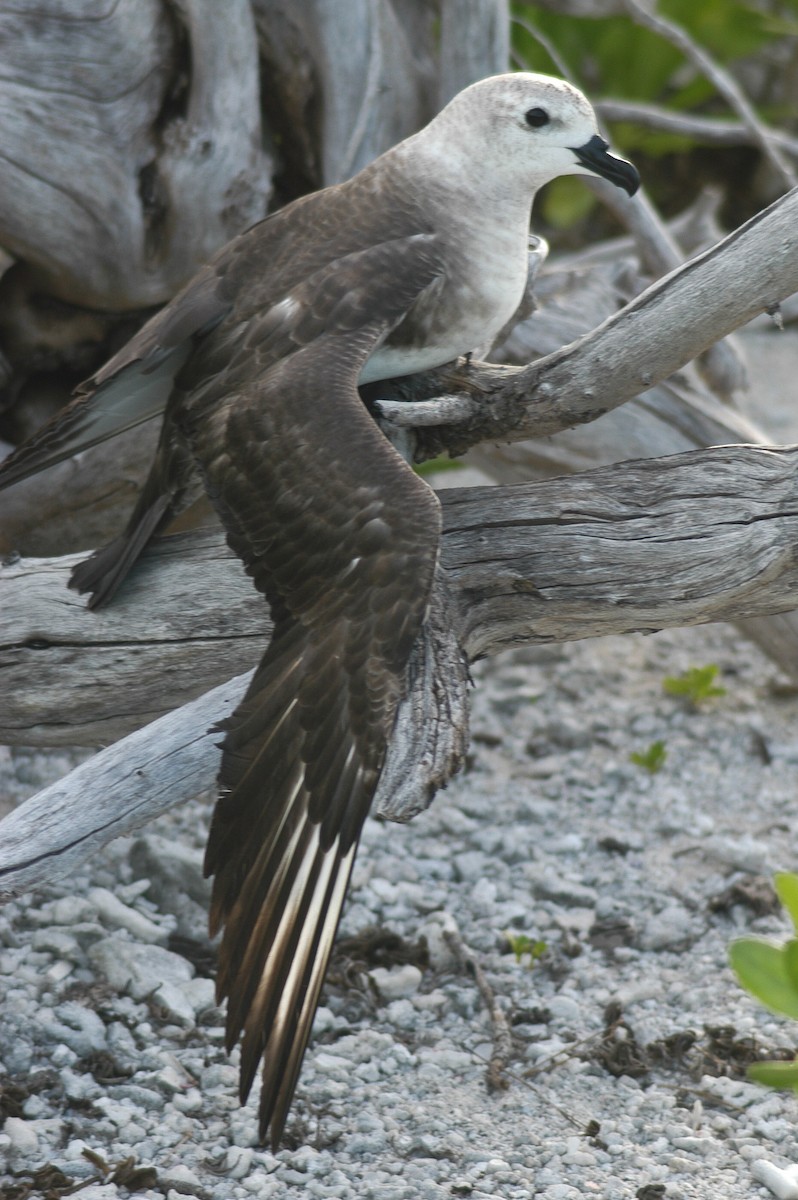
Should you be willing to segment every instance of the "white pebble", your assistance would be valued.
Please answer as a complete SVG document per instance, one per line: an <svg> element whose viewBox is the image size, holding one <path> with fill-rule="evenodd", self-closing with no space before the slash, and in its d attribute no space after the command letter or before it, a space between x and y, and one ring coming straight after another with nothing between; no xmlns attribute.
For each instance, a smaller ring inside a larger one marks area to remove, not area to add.
<svg viewBox="0 0 798 1200"><path fill-rule="evenodd" d="M317 1070L334 1073L341 1071L350 1071L352 1065L349 1060L341 1056L329 1053L324 1051L321 1051L314 1056L313 1062Z"/></svg>
<svg viewBox="0 0 798 1200"><path fill-rule="evenodd" d="M159 1185L164 1186L182 1195L196 1196L202 1189L201 1182L192 1170L183 1164L175 1164L175 1165L158 1168Z"/></svg>
<svg viewBox="0 0 798 1200"><path fill-rule="evenodd" d="M119 1200L119 1191L115 1183L102 1184L98 1183L79 1188L80 1190L81 1200Z"/></svg>
<svg viewBox="0 0 798 1200"><path fill-rule="evenodd" d="M414 965L409 963L398 967L388 969L379 967L369 971L369 977L382 998L387 1001L410 996L417 992L422 979L422 971Z"/></svg>
<svg viewBox="0 0 798 1200"><path fill-rule="evenodd" d="M63 1155L66 1160L78 1162L85 1161L84 1151L92 1149L84 1140L78 1138L69 1142L64 1151Z"/></svg>
<svg viewBox="0 0 798 1200"><path fill-rule="evenodd" d="M430 914L426 923L419 928L418 935L426 939L431 967L438 972L448 970L456 966L458 962L457 956L447 939L447 935L455 937L459 936L458 924L452 914L446 911L438 911Z"/></svg>
<svg viewBox="0 0 798 1200"><path fill-rule="evenodd" d="M60 925L73 925L88 920L92 920L95 915L95 909L84 896L73 895L60 898L54 901L51 906L51 913L53 922Z"/></svg>
<svg viewBox="0 0 798 1200"><path fill-rule="evenodd" d="M313 1023L313 1036L316 1037L323 1033L329 1032L335 1028L336 1022L336 1018L330 1009L325 1006L320 1006L316 1011Z"/></svg>
<svg viewBox="0 0 798 1200"><path fill-rule="evenodd" d="M214 980L203 977L196 977L181 984L181 989L197 1015L210 1009L216 1007L216 992Z"/></svg>
<svg viewBox="0 0 798 1200"><path fill-rule="evenodd" d="M61 982L72 972L74 968L73 964L60 959L52 965L45 973L47 979L50 984L56 984Z"/></svg>
<svg viewBox="0 0 798 1200"><path fill-rule="evenodd" d="M154 994L164 983L180 984L192 978L195 973L193 966L185 959L159 946L134 942L115 936L110 936L95 943L89 950L89 957L97 969L103 973L111 986L117 990L127 992L137 1001Z"/></svg>
<svg viewBox="0 0 798 1200"><path fill-rule="evenodd" d="M230 1146L227 1152L225 1160L225 1173L234 1179L243 1179L250 1171L254 1152L249 1147Z"/></svg>
<svg viewBox="0 0 798 1200"><path fill-rule="evenodd" d="M191 1028L195 1026L195 1013L194 1008L186 994L183 986L167 981L162 984L153 994L153 999L167 1010L170 1017L182 1025Z"/></svg>
<svg viewBox="0 0 798 1200"><path fill-rule="evenodd" d="M111 925L125 929L140 942L149 943L165 942L167 937L166 930L133 908L125 904L107 888L95 887L89 891L88 896L101 918Z"/></svg>
<svg viewBox="0 0 798 1200"><path fill-rule="evenodd" d="M689 1151L698 1152L706 1155L713 1144L713 1140L707 1137L691 1136L678 1136L671 1139L672 1145L676 1148Z"/></svg>
<svg viewBox="0 0 798 1200"><path fill-rule="evenodd" d="M488 914L495 908L497 893L497 885L491 880L482 877L472 888L470 894L470 901L475 910L482 914Z"/></svg>
<svg viewBox="0 0 798 1200"><path fill-rule="evenodd" d="M548 1002L547 1007L555 1020L565 1022L577 1021L581 1018L584 1006L569 996L560 994L552 997Z"/></svg>
<svg viewBox="0 0 798 1200"><path fill-rule="evenodd" d="M777 1200L798 1200L798 1168L794 1167L783 1169L764 1159L757 1159L752 1163L751 1170L752 1175L777 1197Z"/></svg>
<svg viewBox="0 0 798 1200"><path fill-rule="evenodd" d="M202 1095L197 1088L190 1088L183 1094L175 1094L172 1099L172 1104L179 1112L186 1113L198 1113L202 1111L204 1103Z"/></svg>
<svg viewBox="0 0 798 1200"><path fill-rule="evenodd" d="M36 1132L29 1122L21 1118L10 1116L5 1120L4 1131L10 1140L12 1151L19 1155L26 1155L34 1153L38 1148L38 1138Z"/></svg>

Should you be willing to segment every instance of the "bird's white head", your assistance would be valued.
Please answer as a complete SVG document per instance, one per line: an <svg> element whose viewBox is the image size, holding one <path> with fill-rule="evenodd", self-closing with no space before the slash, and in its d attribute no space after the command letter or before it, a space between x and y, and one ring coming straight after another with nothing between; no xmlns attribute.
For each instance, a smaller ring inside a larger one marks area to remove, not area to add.
<svg viewBox="0 0 798 1200"><path fill-rule="evenodd" d="M524 191L528 194L562 174L599 174L633 195L639 185L639 174L631 164L610 154L605 140L599 135L593 107L579 90L563 80L533 73L511 73L485 78L459 92L418 137L445 171L449 163L460 177L468 163L471 178L492 190Z"/></svg>

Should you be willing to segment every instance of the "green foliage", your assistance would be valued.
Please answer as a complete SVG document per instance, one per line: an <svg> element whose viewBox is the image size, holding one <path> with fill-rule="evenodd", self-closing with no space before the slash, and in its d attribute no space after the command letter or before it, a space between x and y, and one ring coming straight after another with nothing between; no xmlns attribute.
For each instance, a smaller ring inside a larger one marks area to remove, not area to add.
<svg viewBox="0 0 798 1200"><path fill-rule="evenodd" d="M725 695L726 689L713 683L720 670L715 664L709 664L701 667L690 667L680 676L668 676L663 681L663 688L668 694L686 699L695 706L708 699Z"/></svg>
<svg viewBox="0 0 798 1200"><path fill-rule="evenodd" d="M665 36L637 24L631 16L619 15L603 18L579 17L541 8L532 0L513 0L511 33L513 60L521 68L568 77L592 97L637 101L680 112L704 112L718 119L737 119L705 74ZM798 34L798 0L786 0L777 15L762 10L768 7L757 0L658 0L657 14L674 24L722 67L728 67ZM647 163L646 184L657 199L658 185L669 198L673 184L667 166L658 174L650 160L668 155L683 155L696 150L700 144L685 134L662 131L629 121L612 126L612 141L623 153ZM575 228L597 205L592 195L578 199L570 181L558 181L557 187L545 190L537 210L553 231ZM775 111L762 116L791 120L791 113Z"/></svg>
<svg viewBox="0 0 798 1200"><path fill-rule="evenodd" d="M694 68L685 69L682 52L662 37L622 16L586 19L543 10L533 3L514 3L512 14L538 31L554 46L575 80L590 88L592 94L659 102L665 100L675 108L696 101ZM785 36L784 24L792 24L786 17L778 21L763 12L754 0L669 0L659 0L658 12L683 28L699 44L724 65L757 52L767 41ZM558 68L540 42L520 23L513 25L512 38L515 53L528 69L560 74ZM712 94L712 85L701 80L701 100Z"/></svg>
<svg viewBox="0 0 798 1200"><path fill-rule="evenodd" d="M546 222L554 229L567 229L590 214L596 202L593 193L576 177L562 176L549 183L542 190L539 202L539 211Z"/></svg>
<svg viewBox="0 0 798 1200"><path fill-rule="evenodd" d="M664 740L657 740L650 744L648 748L642 752L633 751L629 755L629 760L636 765L641 767L653 774L659 771L665 763L667 756Z"/></svg>
<svg viewBox="0 0 798 1200"><path fill-rule="evenodd" d="M791 917L797 936L798 934L798 875L786 872L779 872L774 877L774 883L777 894L781 902Z"/></svg>
<svg viewBox="0 0 798 1200"><path fill-rule="evenodd" d="M548 947L544 941L533 939L525 934L517 934L507 931L505 935L510 948L516 957L516 962L520 965L524 955L530 956L528 965L530 970Z"/></svg>
<svg viewBox="0 0 798 1200"><path fill-rule="evenodd" d="M798 936L780 944L764 938L752 937L736 939L729 948L730 963L742 986L770 1009L798 1020ZM790 1088L798 1092L798 1058L788 1062L773 1061L754 1064L747 1070L751 1079L773 1087ZM777 893L788 911L798 935L798 874L780 873L773 877Z"/></svg>
<svg viewBox="0 0 798 1200"><path fill-rule="evenodd" d="M798 1059L791 1061L783 1061L775 1060L753 1064L747 1069L747 1074L753 1081L776 1088L792 1089L798 1093Z"/></svg>
<svg viewBox="0 0 798 1200"><path fill-rule="evenodd" d="M731 965L743 987L768 1007L798 1020L798 944L794 939L780 945L762 938L742 938L734 941L729 952Z"/></svg>
<svg viewBox="0 0 798 1200"><path fill-rule="evenodd" d="M557 50L573 78L590 87L594 95L598 90L622 98L653 99L659 95L682 59L679 52L654 34L633 24L624 18L600 18L588 20L541 10L533 3L521 3L513 5L513 13L532 24ZM550 56L533 35L520 25L513 27L513 48L529 70L560 73Z"/></svg>
<svg viewBox="0 0 798 1200"><path fill-rule="evenodd" d="M461 470L465 468L465 464L461 461L444 456L440 456L417 465L413 469L419 476L424 477L436 473L457 470Z"/></svg>

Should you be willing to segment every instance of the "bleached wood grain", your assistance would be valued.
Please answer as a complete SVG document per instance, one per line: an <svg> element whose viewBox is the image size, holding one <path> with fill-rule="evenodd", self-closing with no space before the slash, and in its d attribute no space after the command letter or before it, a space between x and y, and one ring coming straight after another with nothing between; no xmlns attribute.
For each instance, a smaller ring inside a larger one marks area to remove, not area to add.
<svg viewBox="0 0 798 1200"><path fill-rule="evenodd" d="M452 489L441 493L445 525L441 556L460 610L462 645L470 658L493 654L505 647L722 620L735 620L793 609L798 579L793 553L798 529L798 449L731 446L601 468L574 476L503 488ZM0 741L14 744L62 745L107 743L257 662L269 633L265 606L218 534L196 533L158 540L110 608L92 614L65 584L75 559L23 560L0 568Z"/></svg>
<svg viewBox="0 0 798 1200"><path fill-rule="evenodd" d="M41 290L83 307L125 310L165 302L223 242L265 213L270 189L270 163L262 148L257 43L249 0L231 0L221 5L191 0L169 7L160 0L75 0L67 7L59 0L33 0L25 5L4 6L0 13L0 123L3 129L0 243L35 273Z"/></svg>

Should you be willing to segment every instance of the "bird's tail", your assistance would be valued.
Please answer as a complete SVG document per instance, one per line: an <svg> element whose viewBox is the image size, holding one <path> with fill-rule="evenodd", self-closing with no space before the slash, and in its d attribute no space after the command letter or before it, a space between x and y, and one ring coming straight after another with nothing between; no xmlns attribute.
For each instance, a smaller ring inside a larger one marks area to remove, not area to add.
<svg viewBox="0 0 798 1200"><path fill-rule="evenodd" d="M96 609L110 602L153 536L161 531L201 493L201 485L192 456L176 434L171 417L167 410L153 463L124 532L103 548L96 551L73 569L68 585L81 593L91 592L87 607Z"/></svg>
<svg viewBox="0 0 798 1200"><path fill-rule="evenodd" d="M104 606L111 601L152 536L170 520L172 515L169 495L157 495L151 504L137 505L134 515L124 532L104 547L95 551L86 559L73 568L68 586L80 593L91 593L86 607L93 610Z"/></svg>

